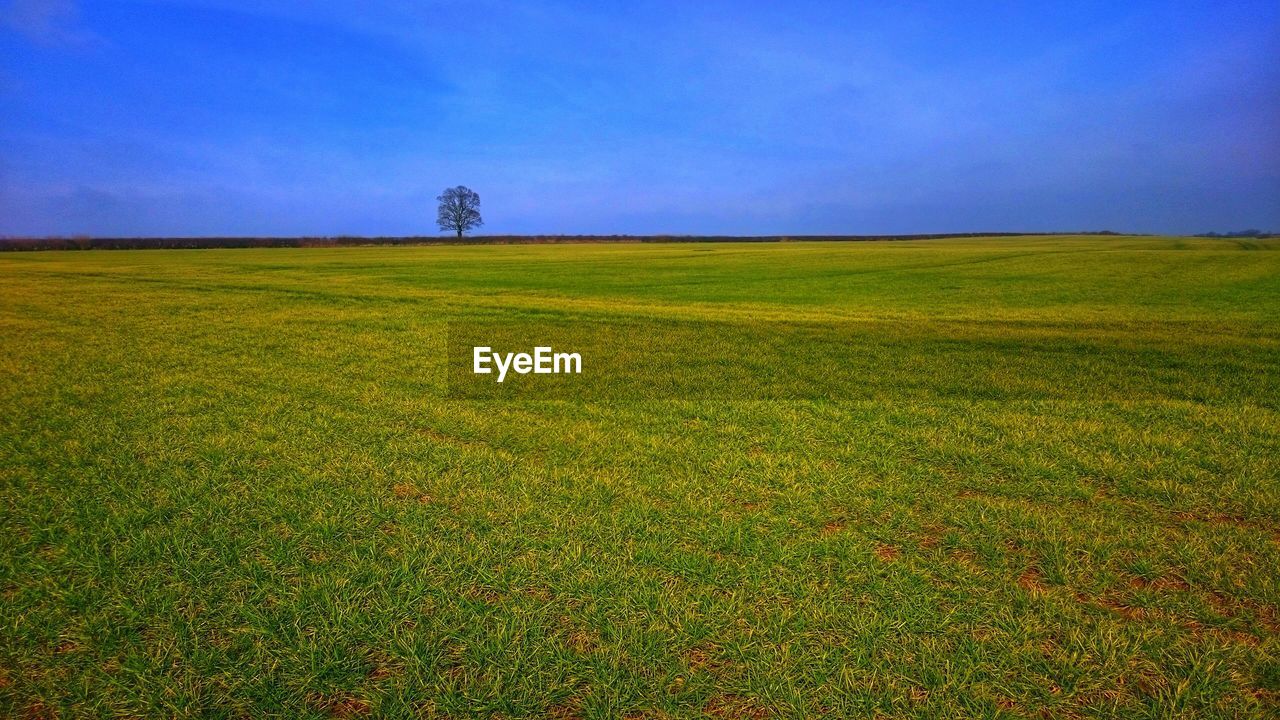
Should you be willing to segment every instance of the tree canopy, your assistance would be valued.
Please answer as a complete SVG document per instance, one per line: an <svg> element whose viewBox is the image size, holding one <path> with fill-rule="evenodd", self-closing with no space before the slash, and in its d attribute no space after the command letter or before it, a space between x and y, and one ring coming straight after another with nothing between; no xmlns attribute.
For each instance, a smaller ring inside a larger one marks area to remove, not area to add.
<svg viewBox="0 0 1280 720"><path fill-rule="evenodd" d="M437 199L439 203L437 223L442 231L454 231L459 238L467 231L483 225L483 221L479 212L480 198L477 193L464 186L460 186L446 189Z"/></svg>

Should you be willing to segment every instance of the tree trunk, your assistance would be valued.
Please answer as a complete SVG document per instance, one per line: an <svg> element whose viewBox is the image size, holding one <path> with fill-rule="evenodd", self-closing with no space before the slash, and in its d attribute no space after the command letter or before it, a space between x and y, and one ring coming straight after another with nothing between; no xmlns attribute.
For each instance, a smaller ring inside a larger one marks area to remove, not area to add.
<svg viewBox="0 0 1280 720"><path fill-rule="evenodd" d="M463 231L460 227L456 229L457 235L459 239L463 236Z"/></svg>

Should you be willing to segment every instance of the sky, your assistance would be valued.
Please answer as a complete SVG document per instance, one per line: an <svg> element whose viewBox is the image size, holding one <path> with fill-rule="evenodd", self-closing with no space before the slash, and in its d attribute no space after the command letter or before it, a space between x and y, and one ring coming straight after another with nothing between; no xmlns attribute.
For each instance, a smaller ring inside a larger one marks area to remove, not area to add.
<svg viewBox="0 0 1280 720"><path fill-rule="evenodd" d="M281 0L277 2L183 1L0 0L0 235L194 236L205 235L435 235L435 199L446 186L467 185L482 196L483 234L846 234L1102 230L1179 234L1252 228L1280 230L1280 2L787 2L488 2Z"/></svg>

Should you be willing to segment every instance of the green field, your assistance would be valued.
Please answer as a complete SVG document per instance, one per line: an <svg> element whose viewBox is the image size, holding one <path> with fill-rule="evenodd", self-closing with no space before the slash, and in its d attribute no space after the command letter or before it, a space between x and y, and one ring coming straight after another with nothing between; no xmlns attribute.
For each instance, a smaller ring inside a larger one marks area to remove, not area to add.
<svg viewBox="0 0 1280 720"><path fill-rule="evenodd" d="M1280 242L1172 238L1050 237L850 243L564 245L2 253L0 268L0 717L716 717L1276 717L1280 698ZM585 373L477 385L456 362L471 341L532 342L546 335L580 346Z"/></svg>

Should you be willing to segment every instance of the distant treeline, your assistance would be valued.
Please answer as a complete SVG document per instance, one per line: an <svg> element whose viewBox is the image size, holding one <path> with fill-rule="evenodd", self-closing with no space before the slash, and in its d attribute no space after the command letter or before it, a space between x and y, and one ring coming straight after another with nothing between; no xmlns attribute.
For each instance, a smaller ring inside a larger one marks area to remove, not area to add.
<svg viewBox="0 0 1280 720"><path fill-rule="evenodd" d="M1004 232L886 235L718 236L653 235L647 236L613 235L500 235L457 238L432 236L392 237L179 237L157 238L59 237L33 238L0 238L0 251L43 250L254 248L277 247L333 247L387 245L473 245L595 243L658 243L773 242L852 242L987 237L1003 237L1069 235L1119 235L1113 231L1062 233L1026 233Z"/></svg>
<svg viewBox="0 0 1280 720"><path fill-rule="evenodd" d="M1225 233L1209 232L1196 235L1196 237L1219 238L1250 238L1263 239L1275 237L1276 233L1254 229L1245 230Z"/></svg>

